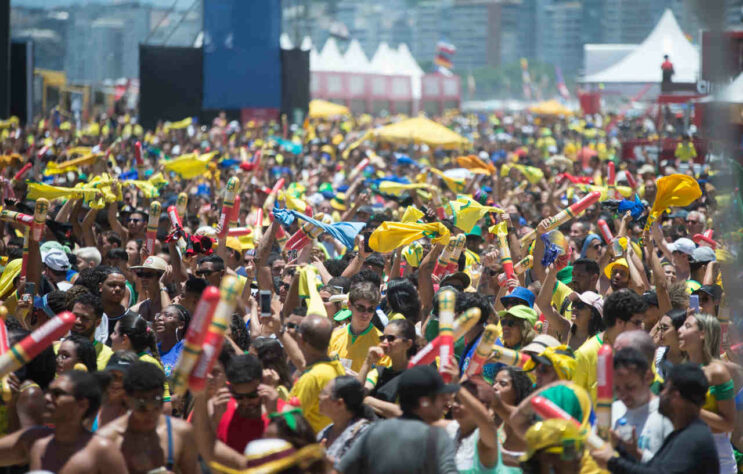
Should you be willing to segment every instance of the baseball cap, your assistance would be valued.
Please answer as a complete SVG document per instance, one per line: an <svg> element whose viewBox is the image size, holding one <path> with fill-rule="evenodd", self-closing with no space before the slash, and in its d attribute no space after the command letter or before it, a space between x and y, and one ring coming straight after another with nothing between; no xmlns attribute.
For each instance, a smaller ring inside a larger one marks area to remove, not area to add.
<svg viewBox="0 0 743 474"><path fill-rule="evenodd" d="M603 298L598 294L592 291L587 291L578 295L578 299L582 302L589 306L594 308L598 311L599 315L603 315Z"/></svg>
<svg viewBox="0 0 743 474"><path fill-rule="evenodd" d="M42 255L42 262L47 266L53 270L59 272L69 270L71 266L69 260L66 253L59 249L52 249Z"/></svg>
<svg viewBox="0 0 743 474"><path fill-rule="evenodd" d="M165 272L167 269L167 264L164 259L156 256L149 256L143 263L142 265L130 267L132 270L143 269L156 270L154 271Z"/></svg>
<svg viewBox="0 0 743 474"><path fill-rule="evenodd" d="M505 310L499 311L498 315L501 319L507 315L515 317L515 318L527 320L532 326L535 324L538 318L536 311L529 307L524 305L517 305Z"/></svg>
<svg viewBox="0 0 743 474"><path fill-rule="evenodd" d="M692 293L695 294L702 292L707 294L712 297L714 301L720 301L722 294L722 288L718 285L715 284L711 285L702 285Z"/></svg>
<svg viewBox="0 0 743 474"><path fill-rule="evenodd" d="M420 398L426 396L433 396L441 394L454 393L459 390L459 384L446 384L441 376L435 368L429 365L412 367L401 374L398 386L398 394L402 406L411 404L404 401L415 402Z"/></svg>
<svg viewBox="0 0 743 474"><path fill-rule="evenodd" d="M667 246L672 253L677 251L687 255L692 256L696 246L692 240L687 238L680 238Z"/></svg>
<svg viewBox="0 0 743 474"><path fill-rule="evenodd" d="M536 368L537 364L549 366L554 368L558 376L562 380L569 380L573 377L577 364L573 350L568 345L560 345L546 348L539 354L533 354L531 358L524 366L524 371L530 371Z"/></svg>
<svg viewBox="0 0 743 474"><path fill-rule="evenodd" d="M560 343L557 339L552 336L545 334L540 334L535 336L533 340L522 349L521 348L521 352L531 352L537 354L541 353L548 347L555 347L560 345Z"/></svg>
<svg viewBox="0 0 743 474"><path fill-rule="evenodd" d="M654 166L650 164L645 164L639 168L638 173L641 176L645 174L651 174L654 176L656 173Z"/></svg>
<svg viewBox="0 0 743 474"><path fill-rule="evenodd" d="M505 304L510 301L513 302L514 300L519 303L522 303L526 305L530 308L533 308L535 297L534 293L527 288L523 287L516 287L512 292L502 297L501 298L501 303Z"/></svg>
<svg viewBox="0 0 743 474"><path fill-rule="evenodd" d="M126 358L115 352L111 356L104 370L106 372L116 371L121 372L125 374L129 369L132 362Z"/></svg>
<svg viewBox="0 0 743 474"><path fill-rule="evenodd" d="M457 272L450 274L446 275L440 284L440 287L447 286L454 286L460 291L462 291L470 286L471 280L469 276L464 272ZM454 283L454 285L451 284Z"/></svg>
<svg viewBox="0 0 743 474"><path fill-rule="evenodd" d="M705 264L716 260L716 256L715 252L712 248L704 246L705 247L698 247L693 250L691 257L692 262Z"/></svg>

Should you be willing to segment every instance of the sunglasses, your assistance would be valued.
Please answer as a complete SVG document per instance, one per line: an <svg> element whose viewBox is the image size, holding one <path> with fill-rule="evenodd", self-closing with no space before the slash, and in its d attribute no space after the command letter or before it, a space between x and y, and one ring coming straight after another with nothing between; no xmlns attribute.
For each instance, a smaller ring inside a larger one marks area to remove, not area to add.
<svg viewBox="0 0 743 474"><path fill-rule="evenodd" d="M588 307L588 305L581 301L577 301L573 303L572 306L574 310L580 310L584 309Z"/></svg>
<svg viewBox="0 0 743 474"><path fill-rule="evenodd" d="M501 321L501 326L506 327L514 327L518 325L519 324L519 320L511 318L502 318Z"/></svg>
<svg viewBox="0 0 743 474"><path fill-rule="evenodd" d="M361 305L355 304L353 306L358 312L368 314L373 313L376 311L375 307L366 307Z"/></svg>
<svg viewBox="0 0 743 474"><path fill-rule="evenodd" d="M203 269L205 270L198 270L194 273L198 276L207 276L212 274L213 273L217 272L217 270L209 270Z"/></svg>
<svg viewBox="0 0 743 474"><path fill-rule="evenodd" d="M236 400L241 400L256 399L260 397L260 396L257 390L252 392L246 393L239 393L235 392L232 390L230 390L231 396Z"/></svg>
<svg viewBox="0 0 743 474"><path fill-rule="evenodd" d="M132 218L130 218L126 221L129 223L137 223L144 222L144 219Z"/></svg>
<svg viewBox="0 0 743 474"><path fill-rule="evenodd" d="M146 279L155 278L159 275L158 274L154 272L135 272L135 275L140 278Z"/></svg>
<svg viewBox="0 0 743 474"><path fill-rule="evenodd" d="M285 323L284 327L287 329L296 329L298 326L298 324L290 322L286 323Z"/></svg>
<svg viewBox="0 0 743 474"><path fill-rule="evenodd" d="M394 335L383 335L381 336L380 337L380 341L385 341L389 343L391 343L395 341L398 337Z"/></svg>
<svg viewBox="0 0 743 474"><path fill-rule="evenodd" d="M153 398L130 398L134 411L145 411L154 410L162 407L164 402L163 396L156 396Z"/></svg>

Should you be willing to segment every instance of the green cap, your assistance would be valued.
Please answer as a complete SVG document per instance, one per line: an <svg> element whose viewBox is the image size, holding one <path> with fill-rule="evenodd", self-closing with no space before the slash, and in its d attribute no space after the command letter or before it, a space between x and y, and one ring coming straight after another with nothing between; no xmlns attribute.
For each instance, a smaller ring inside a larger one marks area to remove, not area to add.
<svg viewBox="0 0 743 474"><path fill-rule="evenodd" d="M342 309L336 313L335 314L333 318L334 320L339 322L343 321L351 317L352 313L353 312L349 309Z"/></svg>
<svg viewBox="0 0 743 474"><path fill-rule="evenodd" d="M525 305L517 305L505 310L499 311L498 316L502 318L507 315L517 318L526 320L533 326L536 322L538 318L536 311L529 307Z"/></svg>
<svg viewBox="0 0 743 474"><path fill-rule="evenodd" d="M480 225L476 225L471 229L472 230L465 235L468 235L477 236L482 237L482 230Z"/></svg>

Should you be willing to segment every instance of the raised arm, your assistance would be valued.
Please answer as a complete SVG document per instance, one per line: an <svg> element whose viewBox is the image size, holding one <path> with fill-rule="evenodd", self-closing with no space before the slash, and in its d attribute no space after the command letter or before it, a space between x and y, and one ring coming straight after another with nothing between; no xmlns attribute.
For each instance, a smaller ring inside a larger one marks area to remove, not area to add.
<svg viewBox="0 0 743 474"><path fill-rule="evenodd" d="M551 303L553 291L556 281L556 271L552 263L547 269L546 276L536 300L538 307L548 320L550 329L554 328L559 340L563 343L567 343L570 327L570 322L554 310Z"/></svg>

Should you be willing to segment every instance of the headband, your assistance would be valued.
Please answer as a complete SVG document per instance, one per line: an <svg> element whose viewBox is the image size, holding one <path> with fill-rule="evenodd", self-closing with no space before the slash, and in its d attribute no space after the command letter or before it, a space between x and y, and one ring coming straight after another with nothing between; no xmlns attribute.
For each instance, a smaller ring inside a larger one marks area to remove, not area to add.
<svg viewBox="0 0 743 474"><path fill-rule="evenodd" d="M278 419L279 418L283 418L289 427L293 432L296 431L296 420L294 416L289 416L292 415L299 414L301 417L302 413L301 408L296 407L290 409L279 412L275 412L268 415L270 420Z"/></svg>

